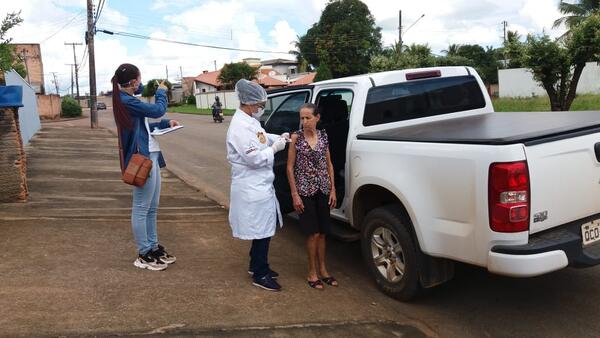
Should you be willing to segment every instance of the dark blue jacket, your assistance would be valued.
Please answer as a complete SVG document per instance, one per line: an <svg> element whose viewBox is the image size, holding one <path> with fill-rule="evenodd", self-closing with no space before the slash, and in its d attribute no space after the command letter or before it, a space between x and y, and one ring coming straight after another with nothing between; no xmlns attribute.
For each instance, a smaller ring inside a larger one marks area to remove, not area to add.
<svg viewBox="0 0 600 338"><path fill-rule="evenodd" d="M123 157L121 163L122 172L127 166L132 155L136 152L139 144L139 153L145 156L149 157L149 135L145 127L145 118L160 118L166 113L167 107L167 102L166 91L163 89L157 89L155 96L155 104L144 103L137 98L124 92L119 93L121 100L125 108L131 117L133 129L120 128L120 140L123 153ZM169 127L169 119L162 119L160 122L148 123L151 131L155 128L163 129ZM159 154L159 165L162 169L166 165L162 154Z"/></svg>

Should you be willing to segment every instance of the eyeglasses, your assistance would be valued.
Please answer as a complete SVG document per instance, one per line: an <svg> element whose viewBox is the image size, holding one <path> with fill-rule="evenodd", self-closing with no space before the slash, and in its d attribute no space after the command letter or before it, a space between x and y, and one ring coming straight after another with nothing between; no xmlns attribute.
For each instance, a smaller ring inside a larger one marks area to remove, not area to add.
<svg viewBox="0 0 600 338"><path fill-rule="evenodd" d="M256 104L259 108L264 109L266 105L265 103L258 103Z"/></svg>

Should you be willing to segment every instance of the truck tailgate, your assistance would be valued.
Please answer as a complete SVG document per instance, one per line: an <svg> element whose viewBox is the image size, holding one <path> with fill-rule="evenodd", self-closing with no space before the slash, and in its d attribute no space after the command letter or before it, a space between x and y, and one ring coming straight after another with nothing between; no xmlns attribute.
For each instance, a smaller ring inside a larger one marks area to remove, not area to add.
<svg viewBox="0 0 600 338"><path fill-rule="evenodd" d="M595 214L600 213L600 132L586 135L561 139L557 141L524 146L529 170L531 196L530 227L530 232L535 233Z"/></svg>

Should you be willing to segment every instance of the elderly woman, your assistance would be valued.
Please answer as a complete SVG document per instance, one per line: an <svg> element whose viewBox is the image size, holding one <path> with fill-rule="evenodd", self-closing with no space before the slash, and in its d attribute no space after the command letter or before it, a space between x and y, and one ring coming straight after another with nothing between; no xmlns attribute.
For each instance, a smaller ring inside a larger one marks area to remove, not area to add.
<svg viewBox="0 0 600 338"><path fill-rule="evenodd" d="M270 239L274 235L277 224L282 225L282 218L273 186L274 175L273 170L274 154L284 149L290 134L278 135L268 134L261 126L259 120L265 106L267 98L265 90L256 83L242 79L236 83L235 88L240 104L231 121L226 137L227 151L227 158L231 165L232 180L231 181L229 221L234 237L245 240L251 240L249 273L253 278L253 285L271 291L278 291L282 288L275 280L279 275L269 267L268 254Z"/></svg>
<svg viewBox="0 0 600 338"><path fill-rule="evenodd" d="M338 282L327 270L325 261L326 235L330 233L330 209L336 205L336 197L333 173L333 167L330 156L327 134L323 131L315 128L321 116L314 104L308 103L300 107L300 117L302 129L292 135L291 144L288 151L287 174L293 200L294 208L299 215L300 226L307 236L306 244L308 260L308 272L307 281L309 286L316 289L322 290L325 283L331 286L338 286Z"/></svg>

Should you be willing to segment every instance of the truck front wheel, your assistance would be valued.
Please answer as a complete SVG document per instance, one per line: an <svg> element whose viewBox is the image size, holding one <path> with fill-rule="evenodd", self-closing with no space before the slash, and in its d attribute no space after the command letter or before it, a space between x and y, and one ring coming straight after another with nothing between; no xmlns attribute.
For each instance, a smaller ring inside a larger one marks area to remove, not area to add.
<svg viewBox="0 0 600 338"><path fill-rule="evenodd" d="M417 296L422 291L419 279L417 252L413 238L404 219L396 207L390 205L377 208L368 213L363 223L361 243L363 256L370 272L380 289L389 296L403 301L407 301Z"/></svg>

